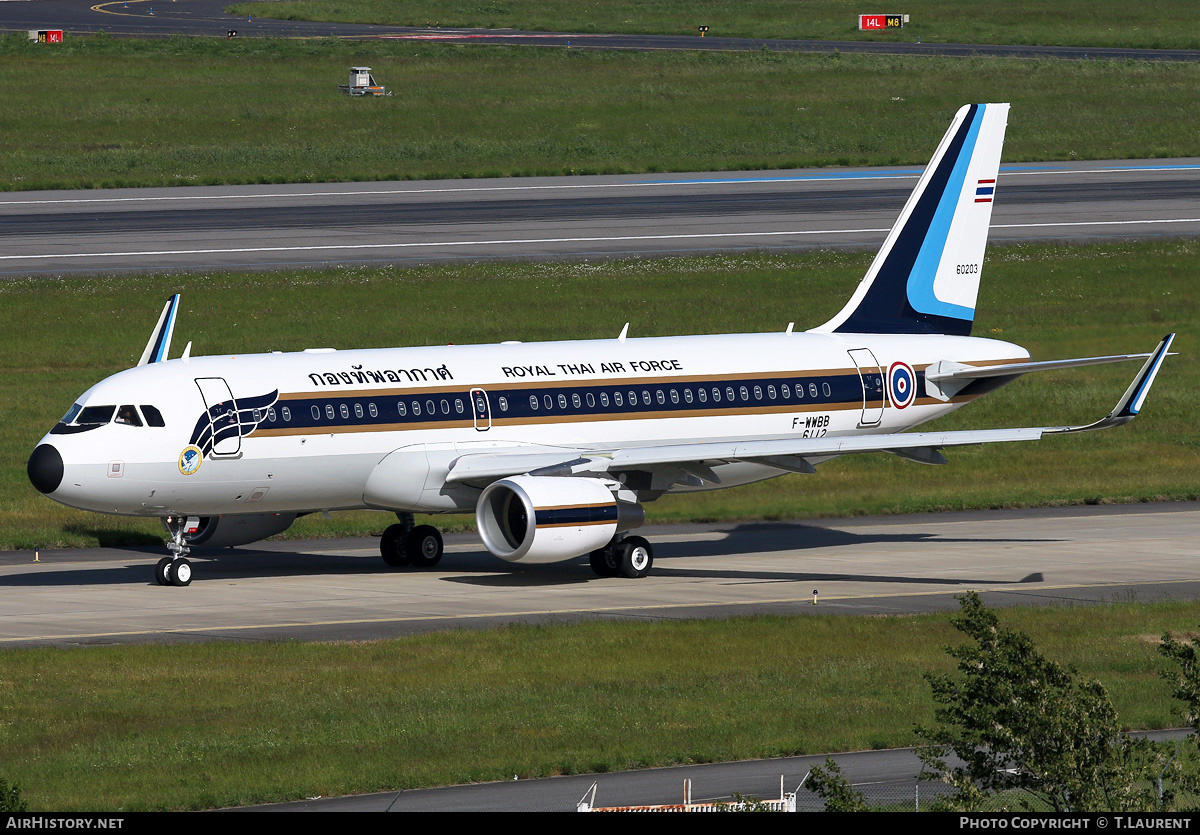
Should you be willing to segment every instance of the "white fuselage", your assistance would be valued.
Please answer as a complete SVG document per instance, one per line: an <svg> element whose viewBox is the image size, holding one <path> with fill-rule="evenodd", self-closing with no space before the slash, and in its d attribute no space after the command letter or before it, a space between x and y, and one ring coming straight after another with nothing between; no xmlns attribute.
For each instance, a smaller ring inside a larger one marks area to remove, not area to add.
<svg viewBox="0 0 1200 835"><path fill-rule="evenodd" d="M371 507L396 511L448 512L473 510L480 488L444 480L457 457L479 452L591 451L725 440L779 439L897 432L948 413L976 396L966 392L943 401L925 393L922 371L942 360L978 365L1025 361L1029 354L1017 345L993 340L947 336L775 333L335 351L201 357L152 363L115 374L82 394L78 406L152 406L161 413L163 427L112 422L83 429L59 426L41 440L62 455L63 478L51 497L70 506L107 513L153 516L303 512ZM758 463L720 464L722 487L781 474L782 470ZM893 392L888 370L900 362L914 370L911 396ZM403 466L377 471L381 461L398 451L411 451Z"/></svg>

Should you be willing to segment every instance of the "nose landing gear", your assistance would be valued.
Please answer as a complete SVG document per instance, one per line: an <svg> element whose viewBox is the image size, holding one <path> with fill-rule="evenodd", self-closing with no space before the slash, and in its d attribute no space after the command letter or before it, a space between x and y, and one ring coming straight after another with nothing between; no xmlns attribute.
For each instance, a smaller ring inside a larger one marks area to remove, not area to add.
<svg viewBox="0 0 1200 835"><path fill-rule="evenodd" d="M167 544L167 549L172 553L173 557L165 557L158 562L155 569L155 580L160 585L189 586L192 580L192 567L186 556L191 552L186 540L187 526L187 517L169 516L162 521L172 539Z"/></svg>

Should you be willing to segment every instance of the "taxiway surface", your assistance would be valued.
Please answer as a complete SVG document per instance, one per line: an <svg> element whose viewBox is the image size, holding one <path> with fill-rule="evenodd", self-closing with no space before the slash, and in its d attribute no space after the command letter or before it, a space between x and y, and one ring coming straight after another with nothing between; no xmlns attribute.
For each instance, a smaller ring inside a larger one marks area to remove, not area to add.
<svg viewBox="0 0 1200 835"><path fill-rule="evenodd" d="M117 643L271 639L366 640L451 628L478 628L514 622L538 623L620 618L674 619L764 613L904 613L954 609L956 594L975 589L993 606L1073 602L1090 605L1122 600L1200 599L1200 503L1182 503L934 514L782 523L661 526L643 530L657 548L653 575L640 581L595 577L585 559L547 566L510 565L488 555L473 536L450 535L441 565L430 571L388 570L378 558L378 539L276 542L194 558L195 580L188 588L156 587L152 574L163 548L42 551L39 563L28 550L0 553L0 590L8 591L0 620L0 646L70 646Z"/></svg>
<svg viewBox="0 0 1200 835"><path fill-rule="evenodd" d="M362 263L424 264L448 261L534 260L838 248L874 249L882 242L921 173L920 167L644 175L29 192L0 194L0 276L225 268L262 269ZM1001 168L990 239L994 243L1144 239L1200 236L1200 159L1010 164Z"/></svg>

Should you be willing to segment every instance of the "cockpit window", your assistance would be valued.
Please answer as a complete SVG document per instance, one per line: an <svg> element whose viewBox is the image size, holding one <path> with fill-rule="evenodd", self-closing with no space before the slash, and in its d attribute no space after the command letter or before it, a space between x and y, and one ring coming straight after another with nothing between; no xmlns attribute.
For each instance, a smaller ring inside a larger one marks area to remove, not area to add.
<svg viewBox="0 0 1200 835"><path fill-rule="evenodd" d="M70 424L80 412L83 407L78 403L74 403L63 417L60 422L64 424Z"/></svg>
<svg viewBox="0 0 1200 835"><path fill-rule="evenodd" d="M165 427L165 422L160 411L155 406L142 404L141 410L146 419L146 423L152 427Z"/></svg>
<svg viewBox="0 0 1200 835"><path fill-rule="evenodd" d="M89 406L82 409L78 414L75 421L76 425L100 425L109 423L112 420L116 407L112 405L106 405L104 406Z"/></svg>
<svg viewBox="0 0 1200 835"><path fill-rule="evenodd" d="M119 424L141 427L143 425L142 421L136 409L133 405L122 405L117 411L115 422Z"/></svg>

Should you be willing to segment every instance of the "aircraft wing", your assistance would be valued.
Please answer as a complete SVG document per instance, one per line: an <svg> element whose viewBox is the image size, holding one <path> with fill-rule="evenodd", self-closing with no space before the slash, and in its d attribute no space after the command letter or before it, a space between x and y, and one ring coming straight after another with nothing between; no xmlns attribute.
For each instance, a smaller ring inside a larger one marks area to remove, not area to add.
<svg viewBox="0 0 1200 835"><path fill-rule="evenodd" d="M477 454L461 456L451 465L447 483L480 482L526 473L541 476L601 475L668 467L682 469L684 483L721 483L711 467L715 464L741 461L757 463L797 472L814 472L814 464L842 455L871 452L889 452L920 463L937 464L946 463L939 450L949 447L1036 440L1048 435L1098 430L1127 423L1138 414L1175 335L1169 333L1151 353L1113 410L1101 420L1086 425L1029 427L1005 429L891 433L815 438L796 438L661 445L598 451Z"/></svg>

